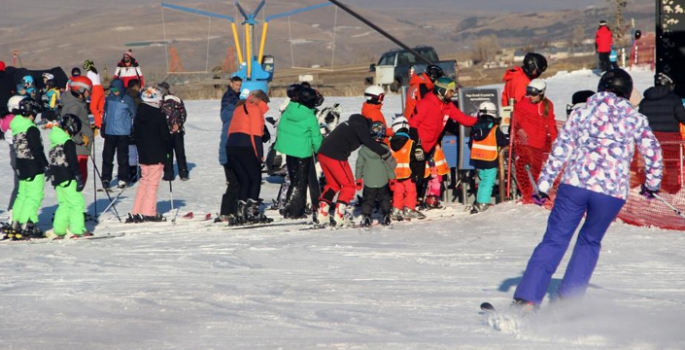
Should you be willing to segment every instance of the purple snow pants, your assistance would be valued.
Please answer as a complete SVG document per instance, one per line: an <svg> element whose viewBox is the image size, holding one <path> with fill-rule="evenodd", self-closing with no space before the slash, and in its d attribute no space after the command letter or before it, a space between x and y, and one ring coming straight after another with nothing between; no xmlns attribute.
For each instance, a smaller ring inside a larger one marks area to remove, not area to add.
<svg viewBox="0 0 685 350"><path fill-rule="evenodd" d="M538 305L542 302L552 277L564 255L575 232L582 218L586 215L585 222L580 230L573 252L562 281L557 292L560 298L569 298L584 295L598 259L604 234L625 203L625 200L617 198L569 185L562 184L559 188L553 209L548 219L548 225L542 241L533 252L523 276L514 294L514 298L532 302Z"/></svg>

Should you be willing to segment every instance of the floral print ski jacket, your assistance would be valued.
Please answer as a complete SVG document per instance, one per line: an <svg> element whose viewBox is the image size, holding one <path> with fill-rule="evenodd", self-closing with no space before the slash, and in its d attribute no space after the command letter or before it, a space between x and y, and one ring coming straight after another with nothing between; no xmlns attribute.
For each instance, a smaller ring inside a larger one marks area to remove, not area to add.
<svg viewBox="0 0 685 350"><path fill-rule="evenodd" d="M658 190L661 184L662 174L662 153L660 145L650 129L647 118L641 114L627 100L609 92L600 92L589 98L585 106L574 111L568 119L553 145L552 150L538 180L538 187L541 192L547 193L552 186L559 172L563 171L562 183L626 200L628 196L630 175L630 167L636 145L644 159L646 178L645 186L651 190Z"/></svg>

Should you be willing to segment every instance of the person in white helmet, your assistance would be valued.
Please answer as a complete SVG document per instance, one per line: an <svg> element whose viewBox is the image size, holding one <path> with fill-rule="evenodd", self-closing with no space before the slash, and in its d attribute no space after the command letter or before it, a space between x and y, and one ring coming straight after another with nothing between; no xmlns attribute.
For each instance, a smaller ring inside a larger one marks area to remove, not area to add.
<svg viewBox="0 0 685 350"><path fill-rule="evenodd" d="M501 118L495 104L491 102L484 102L479 105L478 116L478 120L471 130L470 137L470 161L476 170L480 180L476 197L476 201L472 207L471 213L474 214L487 210L492 205L491 200L493 188L497 177L499 148L508 145L509 141L505 135L500 129Z"/></svg>
<svg viewBox="0 0 685 350"><path fill-rule="evenodd" d="M364 93L365 101L362 106L361 114L366 118L370 120L371 123L378 122L382 123L386 131L386 142L393 134L392 129L388 128L385 117L381 111L383 104L385 93L385 91L381 86L373 85L366 88Z"/></svg>
<svg viewBox="0 0 685 350"><path fill-rule="evenodd" d="M522 202L526 204L533 204L533 186L529 181L528 170L536 181L546 157L558 133L554 112L554 105L546 96L546 83L539 79L534 79L529 84L526 91L526 96L515 105L511 134L514 139L514 149L517 159L515 163L516 169L516 179L522 194Z"/></svg>

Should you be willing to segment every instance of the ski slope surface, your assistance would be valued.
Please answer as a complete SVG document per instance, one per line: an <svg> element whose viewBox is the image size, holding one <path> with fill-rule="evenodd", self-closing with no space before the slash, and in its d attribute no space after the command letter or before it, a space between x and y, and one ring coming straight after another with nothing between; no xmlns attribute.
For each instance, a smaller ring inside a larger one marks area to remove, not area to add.
<svg viewBox="0 0 685 350"><path fill-rule="evenodd" d="M206 213L216 214L226 184L217 153L221 125L219 115L220 101L187 101L188 116L186 143L191 179L186 182L160 183L158 210L170 219L178 211L177 223L120 224L112 211L102 215L99 225L88 224L95 234L126 233L120 238L40 243L0 244L0 349L532 349L685 349L685 237L683 233L614 223L604 239L601 258L583 302L551 302L548 297L536 315L503 323L478 309L484 300L506 310L529 257L544 233L548 210L505 202L479 215L469 215L459 203L451 203L444 211L429 211L429 220L394 224L391 228L300 230L304 224L245 229L234 229L202 220ZM560 74L548 79L548 95L556 105L556 116L565 116L565 106L575 90L595 89L599 78L587 70ZM0 142L0 176L5 180L0 189L1 220L6 220L5 207L12 187L7 144ZM55 192L47 183L39 225L47 230L56 207ZM99 191L95 204L92 171L84 192L90 213L103 210L109 200ZM347 98L326 97L325 107L339 101L347 116L360 110L363 97ZM130 212L137 187L126 190L115 204L120 215ZM265 178L261 196L269 203L278 191L277 179ZM652 82L651 71L633 71L637 88L643 92ZM401 109L398 95L388 96L384 110L388 119ZM568 253L553 279L549 293L552 298L568 261ZM97 138L97 161L100 168L102 138ZM274 98L270 115L276 116L280 99ZM180 218L192 210L195 219Z"/></svg>

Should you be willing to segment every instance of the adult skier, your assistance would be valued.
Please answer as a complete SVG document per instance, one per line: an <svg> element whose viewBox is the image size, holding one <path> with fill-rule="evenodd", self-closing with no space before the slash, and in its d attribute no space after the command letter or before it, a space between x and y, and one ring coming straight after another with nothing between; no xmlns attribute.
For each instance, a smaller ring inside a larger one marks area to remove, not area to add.
<svg viewBox="0 0 685 350"><path fill-rule="evenodd" d="M502 93L502 106L509 106L512 98L515 104L526 95L526 90L531 80L538 78L541 74L545 72L547 68L547 61L545 57L537 53L527 53L524 57L521 67L515 67L506 71L503 80L505 83Z"/></svg>
<svg viewBox="0 0 685 350"><path fill-rule="evenodd" d="M559 173L563 170L561 182L542 242L535 249L514 295L514 305L522 307L525 312L541 304L553 274L557 268L581 220L585 217L585 221L579 232L576 243L558 292L559 298L568 299L582 296L587 288L598 259L604 234L626 201L629 189L629 171L635 148L639 149L644 161L646 178L640 192L644 197L651 198L660 190L662 171L662 155L659 143L652 133L646 117L638 112L628 101L633 85L632 79L628 73L620 69L607 71L600 79L597 93L590 98L585 106L573 111L553 145L553 149L540 176L536 200L540 205L544 202Z"/></svg>
<svg viewBox="0 0 685 350"><path fill-rule="evenodd" d="M601 20L595 35L595 47L599 57L600 67L601 72L605 72L611 68L610 55L612 50L613 42L612 33L605 20Z"/></svg>
<svg viewBox="0 0 685 350"><path fill-rule="evenodd" d="M217 220L223 222L228 222L231 218L235 224L236 205L239 194L239 185L237 177L229 162L226 152L226 145L228 138L228 132L236 106L240 100L240 96L242 84L242 78L235 76L230 79L229 87L222 97L221 102L220 116L222 123L219 152L219 161L224 170L226 185L226 191L222 196L220 212L220 216Z"/></svg>
<svg viewBox="0 0 685 350"><path fill-rule="evenodd" d="M135 79L139 80L141 87L145 87L143 74L141 70L138 62L135 58L133 53L130 49L123 53L122 59L117 65L113 78L119 78L124 82L124 86L128 88L130 80Z"/></svg>
<svg viewBox="0 0 685 350"><path fill-rule="evenodd" d="M417 103L423 99L427 93L432 92L435 81L439 78L444 76L444 71L438 65L428 65L424 73L416 74L412 71L407 92L404 113L405 119L406 117L409 121L414 114Z"/></svg>

